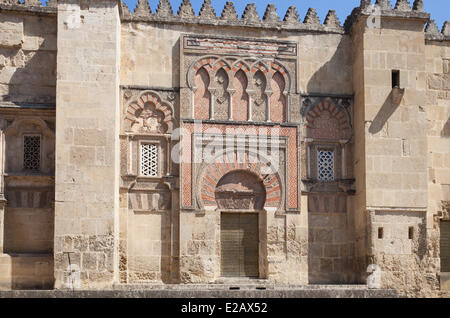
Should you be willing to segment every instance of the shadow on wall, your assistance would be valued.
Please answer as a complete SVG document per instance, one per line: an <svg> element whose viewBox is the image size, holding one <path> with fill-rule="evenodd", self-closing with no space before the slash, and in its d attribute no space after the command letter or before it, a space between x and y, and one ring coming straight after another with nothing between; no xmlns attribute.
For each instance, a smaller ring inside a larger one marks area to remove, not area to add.
<svg viewBox="0 0 450 318"><path fill-rule="evenodd" d="M450 137L450 116L447 120L447 122L445 123L441 132L441 136L444 137Z"/></svg>
<svg viewBox="0 0 450 318"><path fill-rule="evenodd" d="M12 73L9 78L9 83L4 83L8 87L7 91L0 91L0 100L16 103L53 104L55 104L56 92L56 52L48 51L45 38L37 51L26 51L20 48L0 48L0 57L4 56L4 65L0 64L0 72L4 72L6 78L8 78L8 72Z"/></svg>
<svg viewBox="0 0 450 318"><path fill-rule="evenodd" d="M333 56L322 66L314 73L308 82L306 88L306 93L338 94L350 94L353 92L352 73L352 56L348 52L348 48L351 47L351 41L346 37L342 37Z"/></svg>
<svg viewBox="0 0 450 318"><path fill-rule="evenodd" d="M393 89L387 98L379 111L375 117L372 123L369 128L369 133L374 134L378 133L381 131L388 120L394 113L398 108L401 102L402 98L404 94L404 90L400 89Z"/></svg>
<svg viewBox="0 0 450 318"><path fill-rule="evenodd" d="M54 281L53 269L54 265L53 258L53 254L30 254L26 255L22 254L11 254L11 289L16 290L34 289L39 290L48 290L53 289Z"/></svg>

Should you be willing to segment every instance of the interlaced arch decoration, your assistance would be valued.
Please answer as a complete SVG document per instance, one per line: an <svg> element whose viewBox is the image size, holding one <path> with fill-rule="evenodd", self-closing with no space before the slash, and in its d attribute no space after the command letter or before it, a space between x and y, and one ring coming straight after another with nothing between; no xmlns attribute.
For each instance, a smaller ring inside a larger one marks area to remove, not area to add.
<svg viewBox="0 0 450 318"><path fill-rule="evenodd" d="M224 176L233 171L244 171L253 174L261 181L265 188L266 196L264 207L271 207L280 208L281 204L281 180L279 174L271 165L270 161L255 152L248 151L242 152L245 160L238 160L238 153L235 151L230 151L220 154L210 163L205 166L199 176L199 180L198 202L201 208L208 207L213 209L217 208L217 204L215 194L218 183Z"/></svg>
<svg viewBox="0 0 450 318"><path fill-rule="evenodd" d="M175 122L173 106L169 102L162 100L158 93L151 91L145 91L140 94L136 100L131 101L128 105L126 109L125 118L125 130L130 131L132 126L137 120L138 114L141 113L144 108L146 103L152 103L157 111L163 112L164 116L163 123L167 125L169 134L173 130Z"/></svg>
<svg viewBox="0 0 450 318"><path fill-rule="evenodd" d="M195 93L197 90L195 79L196 74L203 68L208 74L210 79L210 83L207 89L213 94L217 88L211 79L215 79L218 72L223 69L227 75L229 80L228 91L232 96L237 88L233 83L236 74L242 71L246 76L248 85L246 89L247 93L251 96L256 89L253 83L255 74L259 71L264 75L267 85L266 93L270 95L272 91L271 85L273 76L277 77L279 73L279 80L284 82L282 86L283 88L281 93L284 98L283 113L287 114L289 101L288 96L291 90L292 82L288 69L278 60L269 58L256 58L248 57L243 59L231 56L227 57L209 55L201 57L190 65L186 75L188 87ZM286 115L283 120L287 120ZM213 113L209 113L213 117ZM214 107L210 105L211 109Z"/></svg>

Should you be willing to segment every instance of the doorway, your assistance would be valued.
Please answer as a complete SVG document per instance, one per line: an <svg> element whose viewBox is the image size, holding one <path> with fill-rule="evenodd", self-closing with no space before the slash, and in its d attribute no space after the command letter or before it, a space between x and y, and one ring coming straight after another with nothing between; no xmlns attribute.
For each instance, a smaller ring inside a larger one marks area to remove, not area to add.
<svg viewBox="0 0 450 318"><path fill-rule="evenodd" d="M259 278L259 237L258 214L254 213L221 213L221 273L222 277L248 278Z"/></svg>

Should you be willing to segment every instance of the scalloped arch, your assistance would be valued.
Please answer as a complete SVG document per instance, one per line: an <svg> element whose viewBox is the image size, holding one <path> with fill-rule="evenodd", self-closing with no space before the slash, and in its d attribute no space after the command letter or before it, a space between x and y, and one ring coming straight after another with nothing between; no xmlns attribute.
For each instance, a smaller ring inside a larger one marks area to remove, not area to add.
<svg viewBox="0 0 450 318"><path fill-rule="evenodd" d="M126 109L125 120L132 124L136 119L136 111L140 110L144 108L145 103L150 102L154 104L156 109L160 111L164 114L164 118L163 122L167 125L169 132L173 130L175 122L174 115L173 106L168 102L163 100L156 92L152 91L144 91L139 95L137 99L129 103Z"/></svg>

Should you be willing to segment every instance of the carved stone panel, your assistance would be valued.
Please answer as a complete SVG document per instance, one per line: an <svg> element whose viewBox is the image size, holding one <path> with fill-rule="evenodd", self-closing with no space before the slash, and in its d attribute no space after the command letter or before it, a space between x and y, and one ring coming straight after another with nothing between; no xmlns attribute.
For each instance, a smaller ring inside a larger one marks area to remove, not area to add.
<svg viewBox="0 0 450 318"><path fill-rule="evenodd" d="M261 181L254 175L248 172L237 170L239 171L234 171L227 174L219 181L216 187L215 194L217 204L220 209L253 210L259 210L263 209L265 202L265 188Z"/></svg>
<svg viewBox="0 0 450 318"><path fill-rule="evenodd" d="M266 121L267 96L265 95L267 84L266 78L264 75L259 69L255 74L253 78L254 93L253 96L252 119L254 121Z"/></svg>
<svg viewBox="0 0 450 318"><path fill-rule="evenodd" d="M225 70L222 68L216 73L215 80L215 100L214 115L214 119L219 120L227 120L229 117L229 92L228 94L229 81L228 76Z"/></svg>

